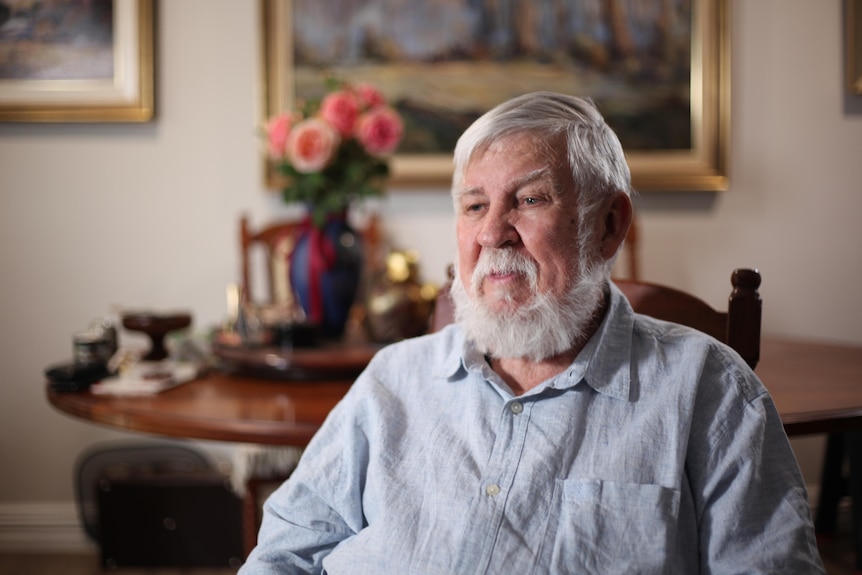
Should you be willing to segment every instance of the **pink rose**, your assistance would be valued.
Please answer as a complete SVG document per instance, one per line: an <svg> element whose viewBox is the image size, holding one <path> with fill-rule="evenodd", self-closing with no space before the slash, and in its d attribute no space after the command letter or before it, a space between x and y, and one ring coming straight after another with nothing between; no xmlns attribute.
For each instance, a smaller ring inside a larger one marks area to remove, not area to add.
<svg viewBox="0 0 862 575"><path fill-rule="evenodd" d="M284 157L287 140L293 121L293 117L292 113L285 113L274 116L267 124L267 134L269 155L274 159L278 159Z"/></svg>
<svg viewBox="0 0 862 575"><path fill-rule="evenodd" d="M321 170L331 161L340 142L339 135L330 124L319 118L311 118L297 123L289 134L286 145L286 151L288 158L295 169L302 173L311 173Z"/></svg>
<svg viewBox="0 0 862 575"><path fill-rule="evenodd" d="M321 103L320 116L332 125L342 136L347 137L352 135L359 112L359 104L356 97L353 93L342 90L328 94Z"/></svg>
<svg viewBox="0 0 862 575"><path fill-rule="evenodd" d="M371 109L385 105L387 103L385 97L375 86L368 84L360 84L354 89L358 98L360 107L362 109Z"/></svg>
<svg viewBox="0 0 862 575"><path fill-rule="evenodd" d="M396 148L401 139L403 132L403 123L396 111L387 106L383 106L370 111L360 117L357 128L356 137L368 153L379 156L388 154Z"/></svg>

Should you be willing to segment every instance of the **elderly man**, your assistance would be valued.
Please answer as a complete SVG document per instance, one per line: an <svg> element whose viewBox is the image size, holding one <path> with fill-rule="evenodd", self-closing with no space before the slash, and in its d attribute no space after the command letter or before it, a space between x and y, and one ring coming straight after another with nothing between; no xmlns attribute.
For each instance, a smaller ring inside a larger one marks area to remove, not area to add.
<svg viewBox="0 0 862 575"><path fill-rule="evenodd" d="M380 351L311 442L293 476L268 499L258 542L241 573L415 574L822 573L803 481L773 403L757 377L731 349L699 332L636 314L608 277L631 220L630 176L619 141L590 102L557 93L534 93L506 102L484 115L462 135L456 148L453 193L457 224L456 323L435 334L401 342Z"/></svg>

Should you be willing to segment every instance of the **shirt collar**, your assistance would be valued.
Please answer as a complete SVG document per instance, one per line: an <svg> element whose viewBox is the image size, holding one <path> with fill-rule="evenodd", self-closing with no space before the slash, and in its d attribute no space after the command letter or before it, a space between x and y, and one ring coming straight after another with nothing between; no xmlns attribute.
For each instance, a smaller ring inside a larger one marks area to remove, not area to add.
<svg viewBox="0 0 862 575"><path fill-rule="evenodd" d="M433 376L444 379L452 379L466 374L466 362L463 358L468 356L471 350L477 354L476 348L465 341L464 334L460 327L456 324L451 324L443 328L449 341L448 350L444 359L441 363L433 367Z"/></svg>
<svg viewBox="0 0 862 575"><path fill-rule="evenodd" d="M548 387L563 389L573 387L583 381L597 392L620 399L629 400L631 379L631 348L634 319L634 313L629 303L617 287L611 281L609 291L609 308L598 329L567 370L549 382ZM481 371L486 364L483 356L470 341L466 340L460 327L450 326L445 329L454 329L450 349L443 363L436 368L435 375L447 379L465 376L468 370Z"/></svg>
<svg viewBox="0 0 862 575"><path fill-rule="evenodd" d="M604 318L596 332L574 361L569 371L572 376L583 378L588 385L598 392L620 399L628 400L630 396L631 375L632 338L634 323L634 313L628 301L617 287L611 281L609 292L609 306Z"/></svg>

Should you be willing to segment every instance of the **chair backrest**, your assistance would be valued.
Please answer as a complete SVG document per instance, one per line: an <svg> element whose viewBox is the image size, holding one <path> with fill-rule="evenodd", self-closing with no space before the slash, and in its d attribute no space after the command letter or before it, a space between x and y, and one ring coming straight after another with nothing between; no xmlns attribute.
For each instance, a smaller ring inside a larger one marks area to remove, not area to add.
<svg viewBox="0 0 862 575"><path fill-rule="evenodd" d="M252 230L247 216L243 215L240 222L241 289L245 297L251 298L257 293L254 289L252 269L252 263L255 259L256 251L261 252L264 260L264 267L267 280L267 286L263 297L267 303L283 303L292 299L288 278L288 261L296 240L300 223L296 221L284 221L271 224L256 231Z"/></svg>
<svg viewBox="0 0 862 575"><path fill-rule="evenodd" d="M758 290L761 282L761 276L758 270L741 268L733 271L731 275L732 290L729 297L727 311L718 311L702 300L690 294L671 287L651 283L626 280L614 280L616 284L629 300L633 309L637 312L664 320L676 322L702 331L729 345L753 368L758 364L760 352L762 301Z"/></svg>
<svg viewBox="0 0 862 575"><path fill-rule="evenodd" d="M762 301L758 290L761 282L761 276L757 270L740 268L731 273L732 290L729 297L727 311L719 311L697 297L674 288L653 283L628 280L613 280L626 296L636 312L685 325L702 331L729 345L753 368L758 364L760 352ZM430 329L435 332L454 320L454 312L447 284L438 296Z"/></svg>
<svg viewBox="0 0 862 575"><path fill-rule="evenodd" d="M292 302L294 296L289 281L289 260L303 225L302 220L282 221L271 223L257 230L252 230L247 215L242 215L240 222L241 291L249 301L260 299L260 303L281 304ZM380 226L379 217L375 214L370 214L362 229L357 231L361 238L366 270L373 270L382 266L383 235ZM264 262L263 266L267 283L265 290L256 290L254 280L258 274L253 273L254 265L262 254Z"/></svg>

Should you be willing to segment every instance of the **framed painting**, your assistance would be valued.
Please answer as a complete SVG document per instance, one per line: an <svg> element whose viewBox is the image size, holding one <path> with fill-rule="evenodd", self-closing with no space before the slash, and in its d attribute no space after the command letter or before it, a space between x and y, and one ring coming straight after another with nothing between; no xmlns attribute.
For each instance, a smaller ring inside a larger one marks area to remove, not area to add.
<svg viewBox="0 0 862 575"><path fill-rule="evenodd" d="M468 0L284 0L261 0L262 31L263 111L265 118L290 108L297 101L321 96L326 74L350 81L375 83L404 117L407 135L392 162L392 186L449 186L451 178L451 154L458 136L477 116L510 97L536 90L554 90L592 98L618 134L626 150L635 188L641 191L719 191L727 188L730 98L729 0L511 0L507 2L479 2ZM275 185L274 170L268 169L267 183Z"/></svg>
<svg viewBox="0 0 862 575"><path fill-rule="evenodd" d="M845 50L846 78L848 90L854 95L862 95L862 0L845 0Z"/></svg>
<svg viewBox="0 0 862 575"><path fill-rule="evenodd" d="M147 122L154 116L154 0L69 0L65 2L0 2L0 121L11 122Z"/></svg>

